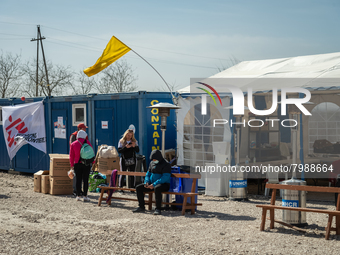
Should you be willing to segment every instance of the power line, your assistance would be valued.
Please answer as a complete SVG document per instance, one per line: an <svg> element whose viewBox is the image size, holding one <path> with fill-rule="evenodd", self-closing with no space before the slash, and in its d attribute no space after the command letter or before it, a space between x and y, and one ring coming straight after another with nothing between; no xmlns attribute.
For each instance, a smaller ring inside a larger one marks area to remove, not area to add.
<svg viewBox="0 0 340 255"><path fill-rule="evenodd" d="M234 60L229 59L219 58L205 56L190 54L177 52L166 50L151 48L141 46L130 44L128 45L132 46L142 48L154 51L165 52L175 54L188 56L192 57L196 57L209 59L220 60L228 61L232 62ZM41 27L49 28L50 29L67 33L80 36L94 39L98 40L107 41L107 40L102 38L85 35L78 33L68 31L51 27L47 26L41 25ZM15 23L7 22L1 22L0 20L0 23L14 24L19 25L30 25L28 24Z"/></svg>
<svg viewBox="0 0 340 255"><path fill-rule="evenodd" d="M205 58L210 59L220 60L233 61L229 59L217 58L195 55L170 51L151 48L140 46L134 45L132 46L137 47L155 51L164 52L175 54L183 55L193 57ZM81 44L71 42L64 40L58 39L51 37L48 38L58 41L61 41L70 44L78 45L87 48L82 48L74 46L58 43L49 41L48 43L58 44L60 45L81 49L95 51L102 51L102 49L92 47ZM162 63L179 65L186 66L196 67L201 68L216 69L216 67L201 66L199 65L185 64L176 62L166 61L158 59L152 58L146 58L148 59ZM67 33L80 36L103 41L107 41L106 39L90 36L85 35L68 31L51 27L41 25L41 27L43 27ZM0 20L0 23L4 23L20 25L28 25L26 24L15 23L5 22L1 22ZM14 35L16 36L22 36L24 35ZM9 35L13 35L15 34L6 34Z"/></svg>
<svg viewBox="0 0 340 255"><path fill-rule="evenodd" d="M233 61L233 60L221 58L217 58L205 56L196 55L184 53L176 52L172 51L164 50L159 49L151 48L129 44L131 46L142 48L154 51L165 52L175 54L184 55L194 57L205 58L209 59L222 60L229 61ZM45 27L50 29L64 32L89 38L105 41L107 41L106 39L90 36L81 34L68 31L60 29L44 26Z"/></svg>

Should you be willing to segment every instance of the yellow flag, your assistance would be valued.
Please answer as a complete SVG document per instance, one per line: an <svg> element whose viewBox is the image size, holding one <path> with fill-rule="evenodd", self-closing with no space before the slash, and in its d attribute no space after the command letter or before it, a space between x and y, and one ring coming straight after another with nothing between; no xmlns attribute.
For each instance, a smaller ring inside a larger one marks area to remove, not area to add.
<svg viewBox="0 0 340 255"><path fill-rule="evenodd" d="M131 50L131 49L115 37L113 36L107 45L101 56L96 62L94 65L84 70L84 73L89 77L98 73L109 66L111 64L117 60Z"/></svg>

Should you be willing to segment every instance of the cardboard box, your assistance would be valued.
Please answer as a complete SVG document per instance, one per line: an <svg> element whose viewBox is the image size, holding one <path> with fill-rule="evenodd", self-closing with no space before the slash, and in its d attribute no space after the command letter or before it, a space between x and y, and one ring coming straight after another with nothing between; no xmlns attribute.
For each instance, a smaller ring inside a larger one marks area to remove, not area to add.
<svg viewBox="0 0 340 255"><path fill-rule="evenodd" d="M50 158L50 176L57 177L68 177L67 173L70 169L71 168L70 166L69 155L67 154L49 154Z"/></svg>
<svg viewBox="0 0 340 255"><path fill-rule="evenodd" d="M71 195L73 192L73 179L71 179L68 177L56 177L50 176L50 194L55 195Z"/></svg>
<svg viewBox="0 0 340 255"><path fill-rule="evenodd" d="M48 175L49 173L49 171L47 170L41 170L37 172L34 175L34 192L41 192L41 176L44 175Z"/></svg>
<svg viewBox="0 0 340 255"><path fill-rule="evenodd" d="M50 193L50 179L49 175L42 175L41 178L41 193L48 194Z"/></svg>
<svg viewBox="0 0 340 255"><path fill-rule="evenodd" d="M120 158L118 157L114 157L116 158L98 158L98 166L97 171L101 173L106 174L107 172L107 170L112 170L117 169L119 172L120 168Z"/></svg>

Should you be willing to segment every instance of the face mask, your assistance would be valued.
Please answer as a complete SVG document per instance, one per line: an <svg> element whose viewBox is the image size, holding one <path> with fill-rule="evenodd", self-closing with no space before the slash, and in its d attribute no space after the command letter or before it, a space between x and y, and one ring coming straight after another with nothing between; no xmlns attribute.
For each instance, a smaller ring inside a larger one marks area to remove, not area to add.
<svg viewBox="0 0 340 255"><path fill-rule="evenodd" d="M154 164L158 164L159 162L160 161L156 160L152 162L154 162Z"/></svg>

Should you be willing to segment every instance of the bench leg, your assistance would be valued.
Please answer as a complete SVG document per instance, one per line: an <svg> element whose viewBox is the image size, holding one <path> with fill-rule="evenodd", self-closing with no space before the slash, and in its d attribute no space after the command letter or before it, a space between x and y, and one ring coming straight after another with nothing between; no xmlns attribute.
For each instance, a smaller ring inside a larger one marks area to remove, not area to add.
<svg viewBox="0 0 340 255"><path fill-rule="evenodd" d="M336 235L340 235L340 216L336 216Z"/></svg>
<svg viewBox="0 0 340 255"><path fill-rule="evenodd" d="M108 205L111 206L111 203L112 197L111 197L108 202ZM107 197L108 197L108 196L107 195Z"/></svg>
<svg viewBox="0 0 340 255"><path fill-rule="evenodd" d="M149 192L151 193L148 193L149 198L148 199L148 210L150 210L151 212L152 208L152 199L153 193Z"/></svg>
<svg viewBox="0 0 340 255"><path fill-rule="evenodd" d="M101 206L101 201L102 203L104 193L104 189L102 187L101 191L100 198L99 196L98 206Z"/></svg>
<svg viewBox="0 0 340 255"><path fill-rule="evenodd" d="M192 205L191 210L191 215L195 214L195 210L194 206L195 200L195 196L191 196L191 207Z"/></svg>
<svg viewBox="0 0 340 255"><path fill-rule="evenodd" d="M274 229L274 209L271 209L270 212L270 229Z"/></svg>
<svg viewBox="0 0 340 255"><path fill-rule="evenodd" d="M330 215L329 213L329 217L327 225L325 239L328 240L330 235L331 228L333 216L334 215Z"/></svg>
<svg viewBox="0 0 340 255"><path fill-rule="evenodd" d="M268 209L263 208L262 215L261 223L260 230L261 231L263 231L265 227L266 216L267 210Z"/></svg>
<svg viewBox="0 0 340 255"><path fill-rule="evenodd" d="M185 194L183 197L182 213L182 215L185 215L186 208L187 202L187 198L188 198Z"/></svg>

